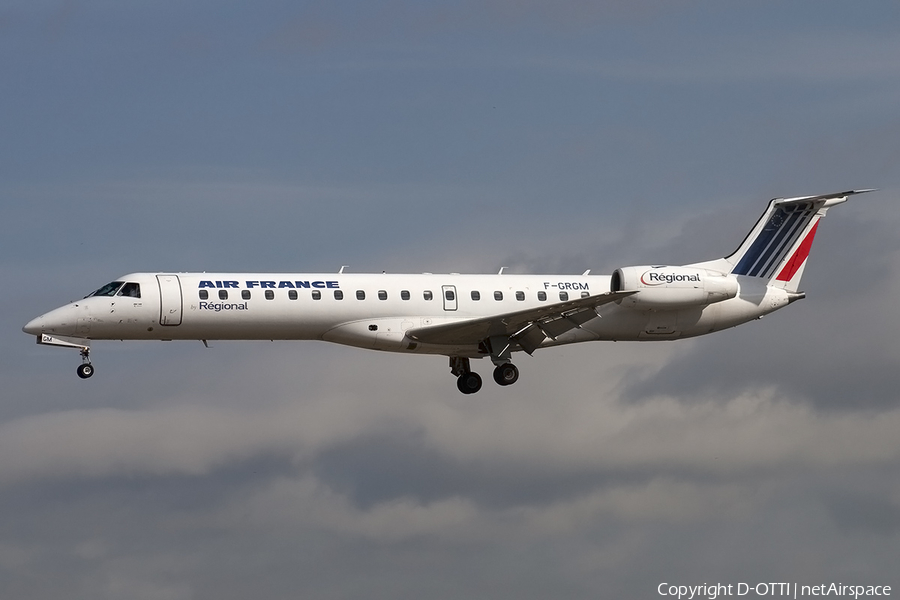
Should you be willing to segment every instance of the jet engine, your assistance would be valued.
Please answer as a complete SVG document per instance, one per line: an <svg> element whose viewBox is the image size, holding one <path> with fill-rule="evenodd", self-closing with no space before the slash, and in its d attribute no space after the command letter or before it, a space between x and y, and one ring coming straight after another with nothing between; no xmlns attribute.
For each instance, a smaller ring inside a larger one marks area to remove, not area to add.
<svg viewBox="0 0 900 600"><path fill-rule="evenodd" d="M641 309L663 310L706 305L735 297L739 288L737 280L734 276L700 268L671 266L634 266L616 269L611 278L611 292L632 291L638 292L620 300L621 305Z"/></svg>

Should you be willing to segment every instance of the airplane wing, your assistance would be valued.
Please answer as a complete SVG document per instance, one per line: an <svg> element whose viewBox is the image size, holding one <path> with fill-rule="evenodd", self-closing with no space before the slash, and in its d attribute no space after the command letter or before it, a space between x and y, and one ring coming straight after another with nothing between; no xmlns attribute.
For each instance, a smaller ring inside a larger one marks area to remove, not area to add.
<svg viewBox="0 0 900 600"><path fill-rule="evenodd" d="M596 307L616 301L637 292L631 291L605 293L518 311L460 321L410 329L405 333L409 338L422 343L456 345L476 344L488 338L507 338L508 343L516 343L530 354L548 337L555 339L560 335L583 324L597 316Z"/></svg>

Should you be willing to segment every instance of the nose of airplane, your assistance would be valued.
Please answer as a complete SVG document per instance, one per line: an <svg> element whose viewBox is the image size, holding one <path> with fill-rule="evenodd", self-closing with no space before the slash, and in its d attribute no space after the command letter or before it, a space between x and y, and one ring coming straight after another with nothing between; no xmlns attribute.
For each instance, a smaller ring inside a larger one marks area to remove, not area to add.
<svg viewBox="0 0 900 600"><path fill-rule="evenodd" d="M28 322L23 328L24 332L34 335L39 335L46 333L61 335L76 335L76 331L79 318L83 318L82 311L78 309L78 305L68 305L53 310L38 317Z"/></svg>
<svg viewBox="0 0 900 600"><path fill-rule="evenodd" d="M34 319L33 319L26 324L23 328L23 332L33 335L40 335L43 331L43 316L40 316Z"/></svg>

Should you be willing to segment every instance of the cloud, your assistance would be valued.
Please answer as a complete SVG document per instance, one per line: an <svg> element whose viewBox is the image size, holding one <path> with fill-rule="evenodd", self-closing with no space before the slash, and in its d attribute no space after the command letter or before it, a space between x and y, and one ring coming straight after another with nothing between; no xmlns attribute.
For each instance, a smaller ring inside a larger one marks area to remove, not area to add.
<svg viewBox="0 0 900 600"><path fill-rule="evenodd" d="M748 486L731 483L690 483L667 477L597 489L585 493L558 499L545 505L483 506L464 496L458 495L425 503L412 497L400 497L365 507L360 507L316 478L303 474L297 477L276 479L264 487L243 495L212 515L188 519L184 523L194 527L230 530L235 529L276 533L316 531L351 539L363 539L391 544L420 539L433 539L452 544L484 543L494 539L525 542L549 538L564 538L580 531L593 529L596 523L611 520L620 523L699 523L715 512L721 520L752 513L754 502Z"/></svg>
<svg viewBox="0 0 900 600"><path fill-rule="evenodd" d="M233 523L240 522L242 526L277 531L294 530L298 532L310 529L339 534L343 536L369 538L391 542L424 536L450 536L462 526L469 529L474 521L479 519L478 509L471 501L457 497L422 504L410 498L396 498L365 509L358 508L345 497L308 475L295 478L280 478L244 497L237 498L234 503L211 517L209 521L203 520L207 525L230 529Z"/></svg>
<svg viewBox="0 0 900 600"><path fill-rule="evenodd" d="M497 393L478 406L442 398L456 392L440 366L429 377L443 392L400 396L389 389L375 389L362 397L351 392L360 381L377 381L392 371L401 380L407 365L389 366L390 355L367 368L356 367L351 377L331 379L326 366L319 374L332 382L327 389L299 398L278 390L291 371L255 387L261 396L276 394L273 402L238 409L216 405L213 394L199 404L177 399L136 410L102 408L53 412L6 421L0 427L0 482L7 485L24 482L132 477L211 476L231 465L275 459L289 462L364 507L413 497L426 504L465 496L480 505L541 505L600 487L673 475L690 480L722 480L794 469L818 471L855 466L892 464L900 455L893 433L900 424L900 409L822 413L783 396L775 385L712 395L686 402L658 391L637 401L618 397L637 372L650 379L668 371L652 364L661 356L635 361L633 356L614 359L621 344L541 352L569 352L560 371L537 362L524 372L532 393L510 395ZM598 357L613 358L597 368Z"/></svg>
<svg viewBox="0 0 900 600"><path fill-rule="evenodd" d="M109 408L73 410L47 413L7 421L0 425L0 448L10 453L0 466L0 483L6 484L45 479L71 479L138 476L206 475L224 466L264 456L275 456L301 461L320 446L358 435L364 428L376 426L377 416L363 406L354 406L353 416L347 416L345 403L333 398L331 404L258 411L230 409L188 404L154 409L128 410Z"/></svg>

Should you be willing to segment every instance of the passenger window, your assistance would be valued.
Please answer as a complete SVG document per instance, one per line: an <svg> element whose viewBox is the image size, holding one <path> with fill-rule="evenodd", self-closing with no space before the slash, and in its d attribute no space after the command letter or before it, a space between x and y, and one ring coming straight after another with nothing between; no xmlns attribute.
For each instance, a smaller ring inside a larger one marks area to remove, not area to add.
<svg viewBox="0 0 900 600"><path fill-rule="evenodd" d="M559 293L559 297L560 301L567 301L568 299L568 293L564 291L560 291Z"/></svg>
<svg viewBox="0 0 900 600"><path fill-rule="evenodd" d="M542 291L538 291L537 296L539 301L546 301L547 297L546 292Z"/></svg>
<svg viewBox="0 0 900 600"><path fill-rule="evenodd" d="M406 301L410 299L410 292L407 290L401 290L400 295L402 300Z"/></svg>
<svg viewBox="0 0 900 600"><path fill-rule="evenodd" d="M362 290L357 290L356 292L356 296L357 300L365 300L366 295L364 291Z"/></svg>
<svg viewBox="0 0 900 600"><path fill-rule="evenodd" d="M445 290L445 298L447 301L451 301L455 300L455 294L453 290Z"/></svg>
<svg viewBox="0 0 900 600"><path fill-rule="evenodd" d="M515 294L517 302L518 301L524 301L525 299L525 293L522 291L517 291Z"/></svg>
<svg viewBox="0 0 900 600"><path fill-rule="evenodd" d="M581 298L586 298L590 296L589 292L585 291L581 292Z"/></svg>
<svg viewBox="0 0 900 600"><path fill-rule="evenodd" d="M317 290L313 290L312 293L312 299L315 300L320 300L321 298L321 291Z"/></svg>
<svg viewBox="0 0 900 600"><path fill-rule="evenodd" d="M296 290L291 288L288 292L288 296L290 300L297 300L298 298L298 294Z"/></svg>
<svg viewBox="0 0 900 600"><path fill-rule="evenodd" d="M241 293L242 299L247 300L251 299L251 292L248 290L242 290Z"/></svg>
<svg viewBox="0 0 900 600"><path fill-rule="evenodd" d="M227 300L228 298L228 294L227 290L221 288L218 292L218 296L220 300Z"/></svg>
<svg viewBox="0 0 900 600"><path fill-rule="evenodd" d="M473 291L475 290L471 291L471 299L474 301L479 301L480 299L480 292L478 291Z"/></svg>
<svg viewBox="0 0 900 600"><path fill-rule="evenodd" d="M126 297L141 298L140 287L139 283L128 282L121 288L116 295Z"/></svg>
<svg viewBox="0 0 900 600"><path fill-rule="evenodd" d="M343 298L343 294L342 290L335 290L334 292L334 296L335 300L342 300Z"/></svg>
<svg viewBox="0 0 900 600"><path fill-rule="evenodd" d="M199 291L199 296L200 300L207 300L208 298L208 291L204 289Z"/></svg>
<svg viewBox="0 0 900 600"><path fill-rule="evenodd" d="M387 300L387 292L384 290L379 290L378 292L378 296L379 300Z"/></svg>
<svg viewBox="0 0 900 600"><path fill-rule="evenodd" d="M274 291L270 289L266 289L268 290L265 290L265 298L268 300L273 300L274 298Z"/></svg>
<svg viewBox="0 0 900 600"><path fill-rule="evenodd" d="M493 295L494 295L494 299L497 301L502 301L503 299L503 293L500 291L495 291Z"/></svg>
<svg viewBox="0 0 900 600"><path fill-rule="evenodd" d="M433 299L433 295L431 291L424 291L423 296L426 301L430 301Z"/></svg>

